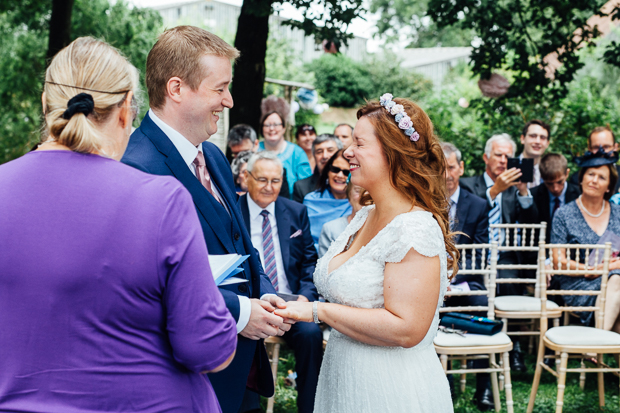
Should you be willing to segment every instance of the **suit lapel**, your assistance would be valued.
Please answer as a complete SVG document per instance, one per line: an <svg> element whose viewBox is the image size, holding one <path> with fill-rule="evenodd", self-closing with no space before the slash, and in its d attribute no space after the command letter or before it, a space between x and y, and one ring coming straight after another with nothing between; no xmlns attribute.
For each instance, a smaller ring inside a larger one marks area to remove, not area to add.
<svg viewBox="0 0 620 413"><path fill-rule="evenodd" d="M280 246L281 253L283 264L285 271L288 267L289 260L290 240L290 217L283 205L283 204L278 198L275 203L275 208L277 225L278 229L278 235Z"/></svg>
<svg viewBox="0 0 620 413"><path fill-rule="evenodd" d="M543 221L547 222L550 227L551 224L550 219L550 194L547 188L543 185L541 189L541 196L540 194L541 200L540 204L542 207L542 211L538 211L539 213L541 223Z"/></svg>
<svg viewBox="0 0 620 413"><path fill-rule="evenodd" d="M470 205L469 199L469 195L466 190L461 189L460 192L456 208L456 217L457 221L456 224L455 232L459 232L462 231L468 212Z"/></svg>
<svg viewBox="0 0 620 413"><path fill-rule="evenodd" d="M223 245L229 253L236 253L230 237L223 236L230 232L225 229L221 220L212 219L217 207L223 208L208 192L205 187L201 184L185 163L179 152L174 146L170 140L159 127L157 127L147 115L143 121L141 127L145 135L150 139L160 152L166 156L166 163L175 178L180 181L183 185L191 194L197 209Z"/></svg>

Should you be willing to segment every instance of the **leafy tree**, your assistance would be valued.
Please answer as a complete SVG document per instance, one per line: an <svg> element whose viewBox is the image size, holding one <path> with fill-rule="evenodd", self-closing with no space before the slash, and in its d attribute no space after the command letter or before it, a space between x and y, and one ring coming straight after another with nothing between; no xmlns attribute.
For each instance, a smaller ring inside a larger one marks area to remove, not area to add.
<svg viewBox="0 0 620 413"><path fill-rule="evenodd" d="M318 92L330 106L347 107L352 107L370 97L373 87L369 74L365 66L341 54L338 55L326 54L314 60L310 66L315 74L315 85Z"/></svg>
<svg viewBox="0 0 620 413"><path fill-rule="evenodd" d="M41 95L48 39L49 23L51 16L50 2L31 0L24 0L23 3L8 10L0 8L0 71L3 75L0 79L0 99L3 103L3 109L0 113L0 164L20 156L31 148L38 140L41 121ZM145 72L146 58L161 29L161 18L157 12L149 9L131 8L123 1L117 1L113 5L107 0L75 0L72 16L71 39L88 35L104 40L121 50L138 69L141 73Z"/></svg>
<svg viewBox="0 0 620 413"><path fill-rule="evenodd" d="M475 34L471 29L463 29L456 24L448 28L441 28L425 14L428 8L428 0L372 0L370 4L370 12L379 14L379 19L377 23L377 36L385 38L389 43L398 41L409 40L407 47L455 47L470 46Z"/></svg>
<svg viewBox="0 0 620 413"><path fill-rule="evenodd" d="M260 102L263 96L263 88L265 76L265 60L269 28L269 17L275 7L285 2L270 0L244 0L239 17L236 36L234 45L241 52L241 56L235 64L234 69L235 76L231 91L235 104L230 113L230 124L247 123L257 128L260 115ZM363 11L362 0L288 0L287 2L302 12L303 16L303 21L288 21L291 26L299 28L307 35L314 35L319 40L329 40L339 44L345 44L351 35L346 33L347 25Z"/></svg>

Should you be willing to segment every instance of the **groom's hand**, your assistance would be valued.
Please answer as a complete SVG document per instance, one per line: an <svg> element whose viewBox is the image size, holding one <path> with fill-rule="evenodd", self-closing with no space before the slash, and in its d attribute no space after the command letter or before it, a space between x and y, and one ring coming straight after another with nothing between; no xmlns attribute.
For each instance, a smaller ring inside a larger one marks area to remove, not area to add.
<svg viewBox="0 0 620 413"><path fill-rule="evenodd" d="M290 324L285 323L283 318L273 313L275 309L273 305L267 301L256 299L250 299L251 305L251 310L249 322L246 326L240 333L244 337L254 340L263 339L271 336L282 335L290 329Z"/></svg>

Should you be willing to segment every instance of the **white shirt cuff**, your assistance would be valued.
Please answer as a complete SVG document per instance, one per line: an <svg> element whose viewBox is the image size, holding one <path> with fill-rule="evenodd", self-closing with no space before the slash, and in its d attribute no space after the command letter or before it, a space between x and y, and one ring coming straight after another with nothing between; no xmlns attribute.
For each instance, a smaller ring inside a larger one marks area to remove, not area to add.
<svg viewBox="0 0 620 413"><path fill-rule="evenodd" d="M490 192L491 187L489 187L486 192L487 201L492 209L495 205L495 201L497 198L496 196L495 200L493 200L491 199Z"/></svg>
<svg viewBox="0 0 620 413"><path fill-rule="evenodd" d="M517 191L517 199L523 209L527 209L528 208L533 204L533 198L528 188L528 194L525 196L521 196Z"/></svg>
<svg viewBox="0 0 620 413"><path fill-rule="evenodd" d="M246 327L249 321L251 312L251 303L249 298L245 296L238 295L239 303L240 307L238 320L236 324L238 334Z"/></svg>

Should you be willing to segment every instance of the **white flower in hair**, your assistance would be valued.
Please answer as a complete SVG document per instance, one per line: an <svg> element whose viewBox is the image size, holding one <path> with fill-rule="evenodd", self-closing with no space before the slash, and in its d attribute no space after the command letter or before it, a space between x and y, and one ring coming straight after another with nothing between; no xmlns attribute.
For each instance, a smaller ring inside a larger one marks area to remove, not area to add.
<svg viewBox="0 0 620 413"><path fill-rule="evenodd" d="M405 112L404 107L403 105L397 104L391 108L391 113L392 115L396 115L399 113Z"/></svg>

